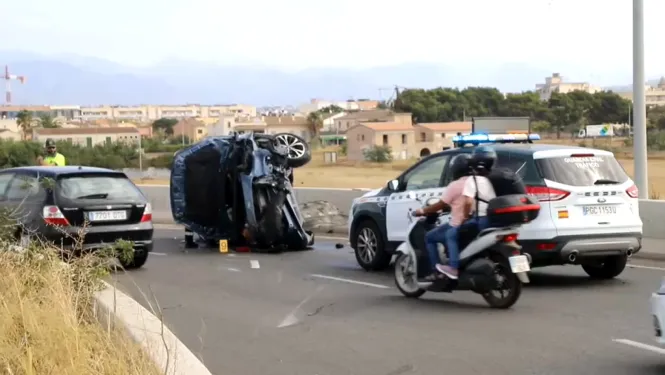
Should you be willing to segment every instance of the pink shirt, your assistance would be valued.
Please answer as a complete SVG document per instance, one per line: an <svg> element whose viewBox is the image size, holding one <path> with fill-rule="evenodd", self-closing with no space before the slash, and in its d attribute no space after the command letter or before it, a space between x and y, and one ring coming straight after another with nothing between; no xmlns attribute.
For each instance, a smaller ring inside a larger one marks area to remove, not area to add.
<svg viewBox="0 0 665 375"><path fill-rule="evenodd" d="M466 198L463 193L467 177L465 176L450 183L447 187L441 199L444 202L451 207L451 215L449 225L456 227L462 224L464 220L464 203Z"/></svg>

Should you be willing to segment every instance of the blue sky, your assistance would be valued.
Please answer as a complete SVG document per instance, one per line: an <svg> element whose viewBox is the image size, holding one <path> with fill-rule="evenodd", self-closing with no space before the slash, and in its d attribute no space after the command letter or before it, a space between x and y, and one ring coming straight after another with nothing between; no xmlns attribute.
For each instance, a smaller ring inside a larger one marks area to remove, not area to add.
<svg viewBox="0 0 665 375"><path fill-rule="evenodd" d="M259 64L294 70L310 67L365 67L413 62L435 62L459 64L521 62L536 67L555 63L591 74L608 74L614 71L630 72L631 66L632 0L392 0L253 0L231 1L207 0L121 0L102 2L83 0L22 0L5 2L0 10L1 48L48 53L73 53L107 59L130 65L148 65L170 58L230 64ZM663 35L659 23L665 13L665 0L645 0L647 76L665 74L665 51L662 47Z"/></svg>

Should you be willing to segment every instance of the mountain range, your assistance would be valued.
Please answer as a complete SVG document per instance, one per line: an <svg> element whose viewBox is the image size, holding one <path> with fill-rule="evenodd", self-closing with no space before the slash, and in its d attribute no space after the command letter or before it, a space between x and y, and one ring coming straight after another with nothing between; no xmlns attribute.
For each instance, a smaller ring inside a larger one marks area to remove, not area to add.
<svg viewBox="0 0 665 375"><path fill-rule="evenodd" d="M287 72L275 68L259 66L232 66L177 60L170 60L147 67L134 67L96 58L67 54L47 56L25 51L0 51L0 65L9 65L10 73L28 77L24 85L12 82L13 104L82 105L181 104L188 103L211 104L243 103L257 105L297 105L315 98L331 100L364 99L387 99L395 85L407 88L417 88L483 86L496 87L505 92L519 92L532 89L553 72L546 68L536 68L527 64L515 63L492 66L479 63L471 68L468 64L456 65L413 63L367 69L312 68L294 72Z"/></svg>

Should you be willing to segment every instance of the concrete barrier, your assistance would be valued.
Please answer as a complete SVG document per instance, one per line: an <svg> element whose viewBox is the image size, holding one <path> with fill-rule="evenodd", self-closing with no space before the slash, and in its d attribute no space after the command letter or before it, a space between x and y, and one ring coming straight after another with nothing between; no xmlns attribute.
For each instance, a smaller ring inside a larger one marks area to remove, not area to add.
<svg viewBox="0 0 665 375"><path fill-rule="evenodd" d="M103 326L107 328L118 327L125 330L132 339L141 345L157 366L161 373L167 375L213 375L203 364L165 325L161 320L133 299L113 286L105 282L105 289L95 294L95 311L97 318Z"/></svg>
<svg viewBox="0 0 665 375"><path fill-rule="evenodd" d="M645 200L639 200L639 206L640 216L643 222L643 236L656 239L665 239L665 201L661 200L654 200L649 199Z"/></svg>

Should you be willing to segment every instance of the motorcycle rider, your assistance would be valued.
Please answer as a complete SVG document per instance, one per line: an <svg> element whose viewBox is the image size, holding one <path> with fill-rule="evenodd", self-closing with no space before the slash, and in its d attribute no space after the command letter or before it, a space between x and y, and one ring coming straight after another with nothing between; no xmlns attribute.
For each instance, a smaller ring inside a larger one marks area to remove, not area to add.
<svg viewBox="0 0 665 375"><path fill-rule="evenodd" d="M425 278L432 281L438 277L437 264L441 261L437 247L439 243L444 243L448 252L448 256L451 267L457 268L459 260L459 253L457 242L456 228L463 223L466 218L465 213L465 208L466 198L463 194L464 186L469 174L469 162L471 157L468 153L464 153L455 156L451 161L449 166L453 180L447 187L445 192L440 201L427 207L415 210L414 216L422 216L439 211L447 206L451 207L450 221L439 226L431 230L426 234L425 241L431 268L431 274Z"/></svg>
<svg viewBox="0 0 665 375"><path fill-rule="evenodd" d="M435 269L452 279L457 279L459 274L458 269L459 252L458 245L458 232L464 228L470 226L477 226L479 231L486 229L489 225L489 221L487 217L487 203L497 195L491 182L487 177L490 173L497 158L497 155L493 148L485 146L476 146L472 153L470 162L475 174L465 179L462 195L464 196L463 211L463 218L470 218L459 226L451 228L450 233L447 233L447 243L453 244L452 252L449 244L448 250L449 252L449 265L437 264Z"/></svg>

